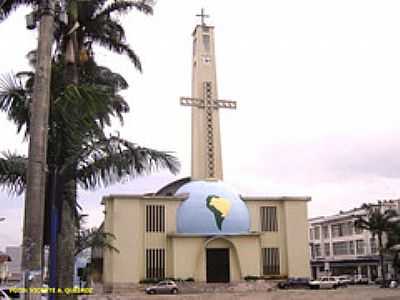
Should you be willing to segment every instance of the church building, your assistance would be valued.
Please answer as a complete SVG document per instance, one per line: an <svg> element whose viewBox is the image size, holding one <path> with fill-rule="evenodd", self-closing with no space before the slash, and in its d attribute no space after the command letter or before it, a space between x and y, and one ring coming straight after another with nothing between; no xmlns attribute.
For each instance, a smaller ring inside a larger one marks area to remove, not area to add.
<svg viewBox="0 0 400 300"><path fill-rule="evenodd" d="M143 279L154 278L176 278L185 279L192 278L196 281L207 282L227 282L243 280L245 276L298 277L310 277L307 212L307 204L311 197L250 197L239 194L223 182L223 176L219 119L219 110L225 108L236 109L236 101L218 100L214 43L214 27L204 24L204 12L201 13L202 22L195 27L193 34L192 97L182 97L179 102L183 105L192 107L192 172L191 177L181 179L167 185L154 194L134 195L112 195L102 198L105 209L104 231L114 234L113 246L120 251L104 250L103 267L103 282L106 289L110 291L133 286Z"/></svg>

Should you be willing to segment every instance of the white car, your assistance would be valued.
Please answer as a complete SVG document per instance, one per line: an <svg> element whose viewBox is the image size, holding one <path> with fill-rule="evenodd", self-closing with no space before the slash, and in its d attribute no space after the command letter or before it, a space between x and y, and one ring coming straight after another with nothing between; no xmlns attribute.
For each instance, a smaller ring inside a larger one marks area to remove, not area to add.
<svg viewBox="0 0 400 300"><path fill-rule="evenodd" d="M340 284L338 279L332 276L326 276L324 277L323 277L319 280L314 280L309 282L309 285L311 289L336 289Z"/></svg>
<svg viewBox="0 0 400 300"><path fill-rule="evenodd" d="M352 281L349 276L345 275L340 275L342 276L333 276L339 281L339 285L345 287L350 284L351 284Z"/></svg>

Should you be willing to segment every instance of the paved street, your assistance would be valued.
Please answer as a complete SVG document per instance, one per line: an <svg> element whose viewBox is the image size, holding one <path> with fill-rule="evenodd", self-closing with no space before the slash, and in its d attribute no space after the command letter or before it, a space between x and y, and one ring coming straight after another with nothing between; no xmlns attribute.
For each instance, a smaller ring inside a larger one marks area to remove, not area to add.
<svg viewBox="0 0 400 300"><path fill-rule="evenodd" d="M100 296L92 296L88 297L88 300L108 300L112 299L125 300L129 300L133 299L138 300L147 300L151 299L160 300L165 299L188 300L197 300L201 299L214 300L229 300L233 299L248 300L316 300L400 300L400 289L384 289L374 286L356 286L354 287L342 288L335 290L276 290L269 292L240 292L230 293L208 294L196 294L174 295L151 295L137 294L115 295L109 294Z"/></svg>

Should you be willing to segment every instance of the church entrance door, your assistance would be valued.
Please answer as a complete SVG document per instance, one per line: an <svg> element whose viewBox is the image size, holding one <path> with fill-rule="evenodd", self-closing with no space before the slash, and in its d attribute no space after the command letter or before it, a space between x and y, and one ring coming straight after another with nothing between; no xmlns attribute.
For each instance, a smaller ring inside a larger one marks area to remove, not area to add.
<svg viewBox="0 0 400 300"><path fill-rule="evenodd" d="M230 268L229 249L225 248L212 248L210 249L206 249L206 262L207 282L230 282Z"/></svg>

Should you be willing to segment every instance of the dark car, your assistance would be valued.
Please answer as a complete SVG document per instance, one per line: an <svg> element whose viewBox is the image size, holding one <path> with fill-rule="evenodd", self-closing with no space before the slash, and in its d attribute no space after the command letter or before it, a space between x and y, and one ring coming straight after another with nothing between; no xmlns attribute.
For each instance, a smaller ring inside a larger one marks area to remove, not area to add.
<svg viewBox="0 0 400 300"><path fill-rule="evenodd" d="M179 290L175 282L168 280L166 281L162 281L157 284L153 286L151 286L145 289L145 292L148 294L176 294L180 291Z"/></svg>
<svg viewBox="0 0 400 300"><path fill-rule="evenodd" d="M286 281L278 283L278 288L282 289L293 288L309 288L309 278L288 278Z"/></svg>

